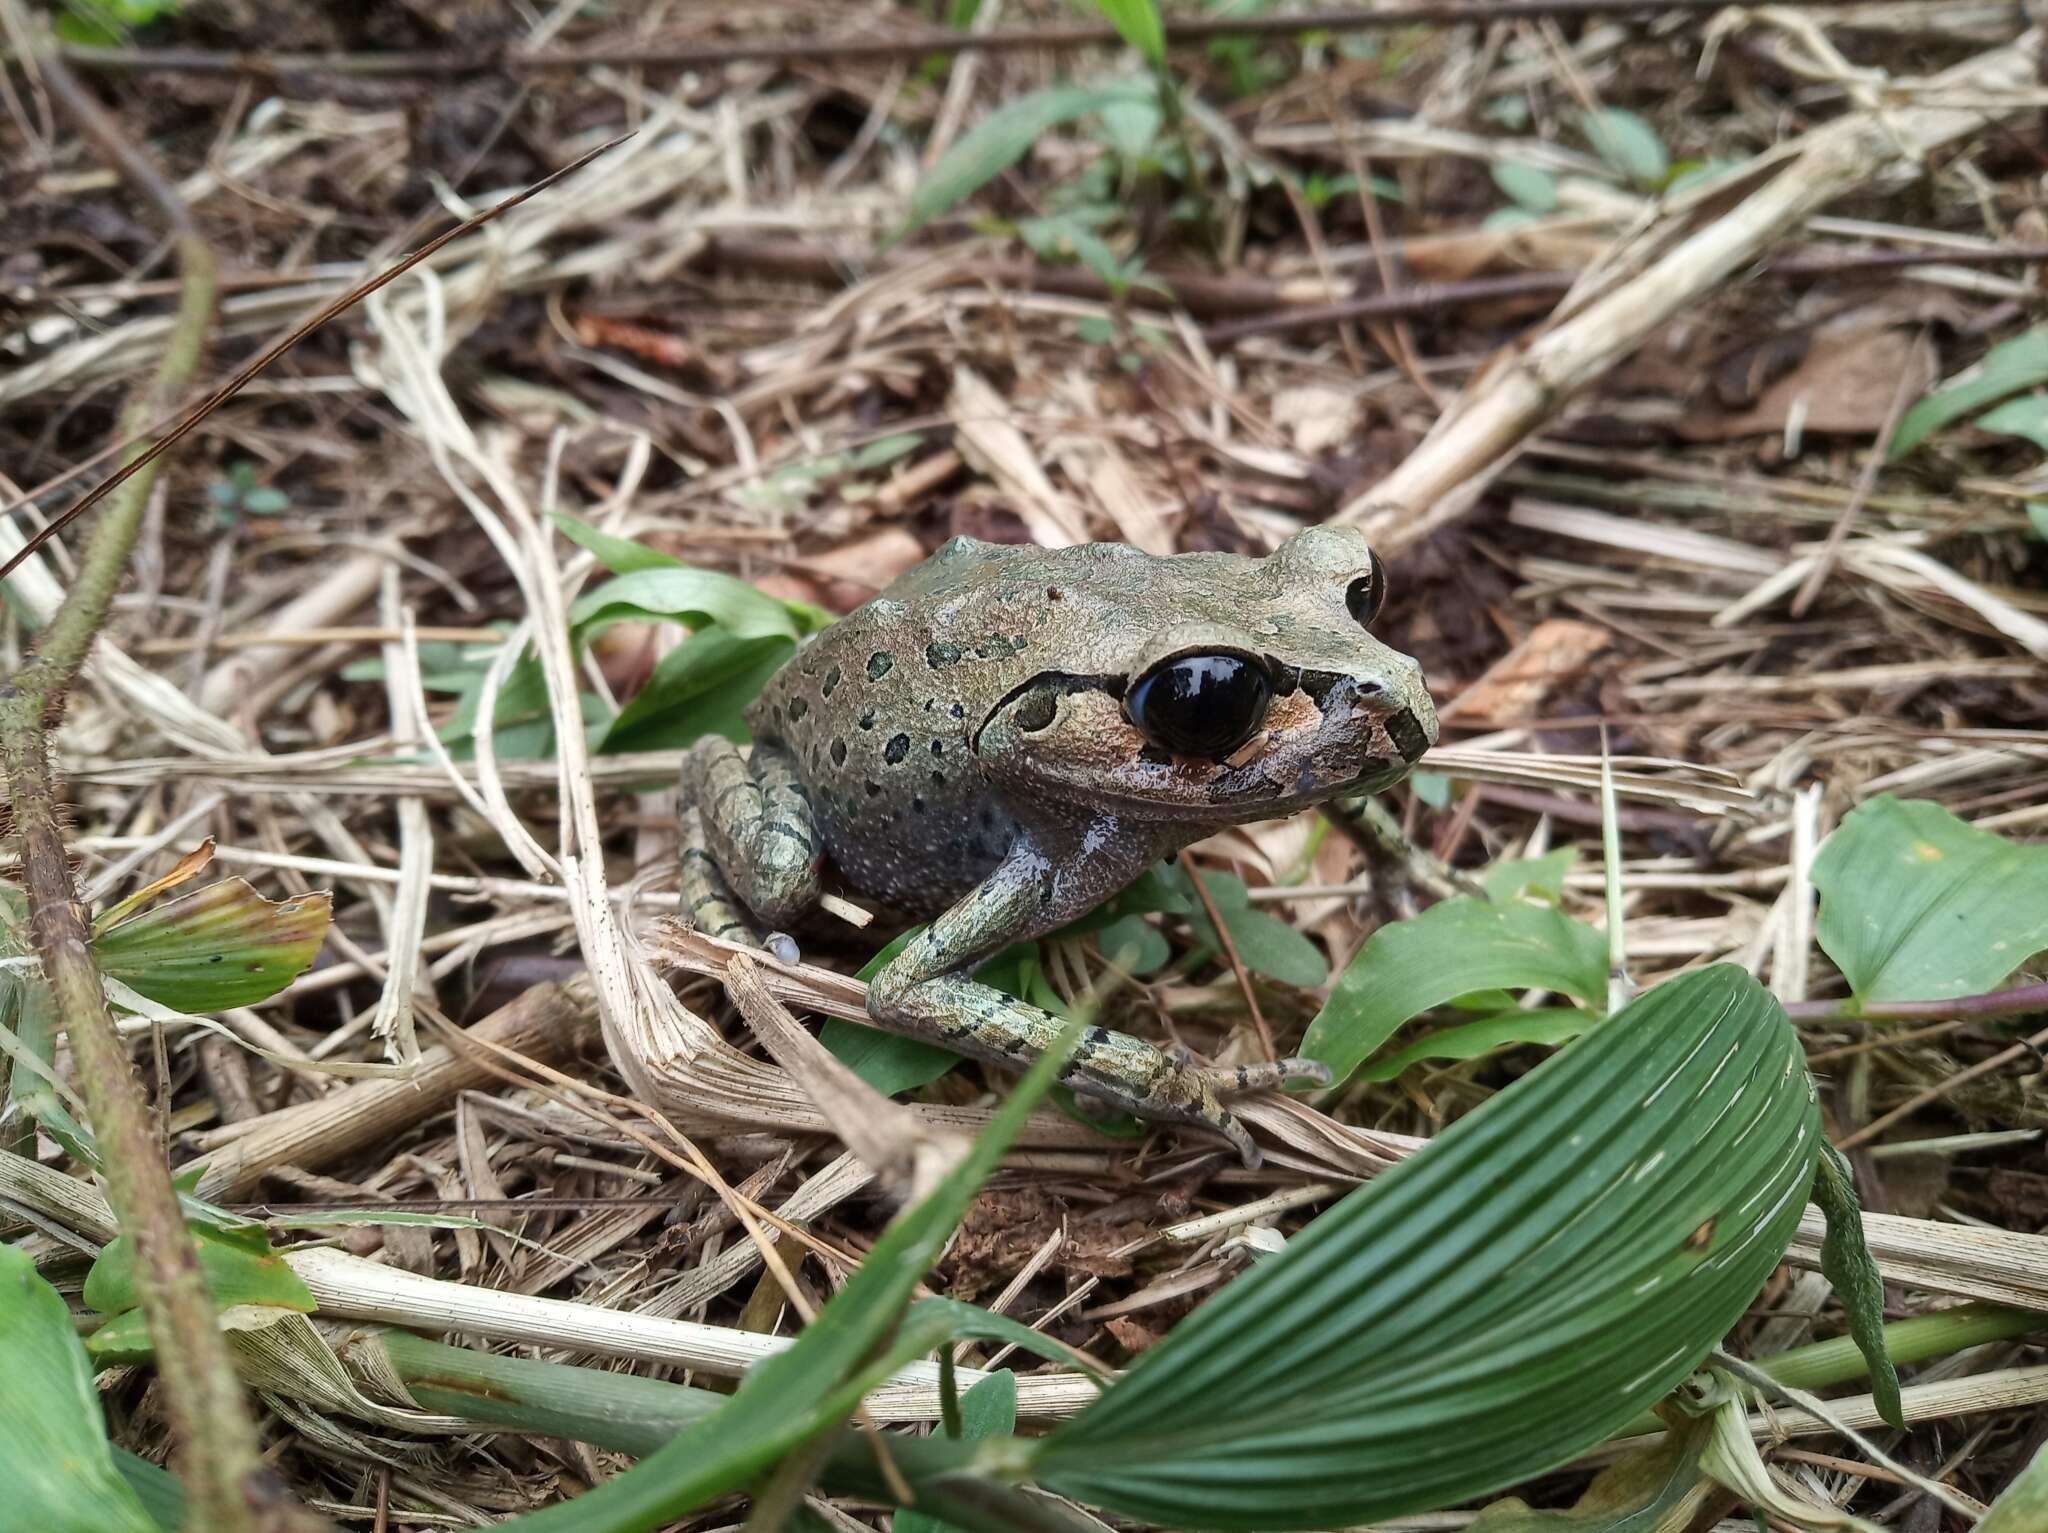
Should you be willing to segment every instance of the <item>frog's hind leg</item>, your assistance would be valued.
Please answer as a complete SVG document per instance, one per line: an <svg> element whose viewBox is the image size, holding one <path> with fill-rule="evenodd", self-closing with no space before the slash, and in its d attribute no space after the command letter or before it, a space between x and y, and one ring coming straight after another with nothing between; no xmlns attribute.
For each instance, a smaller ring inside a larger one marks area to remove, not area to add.
<svg viewBox="0 0 2048 1533"><path fill-rule="evenodd" d="M719 939L759 947L762 941L734 897L714 857L706 847L701 814L694 805L684 805L679 816L681 843L679 878L679 907L693 928Z"/></svg>
<svg viewBox="0 0 2048 1533"><path fill-rule="evenodd" d="M1001 865L977 888L938 917L875 976L868 991L868 1013L881 1026L1019 1069L1058 1038L1064 1023L971 977L973 966L997 950L1061 925L1131 879L1152 857L1152 844L1140 835L1090 834L1090 824L1019 837ZM1089 1027L1060 1077L1072 1089L1145 1117L1200 1125L1228 1139L1248 1166L1258 1166L1260 1154L1244 1124L1222 1103L1217 1086L1244 1076L1247 1090L1260 1089L1256 1066L1242 1071L1197 1069L1142 1040L1101 1027Z"/></svg>
<svg viewBox="0 0 2048 1533"><path fill-rule="evenodd" d="M685 851L686 900L689 882L712 875L758 917L776 926L791 924L816 903L820 890L820 840L808 794L798 777L793 757L775 744L757 743L751 764L726 738L713 736L698 741L683 758L680 796L686 828L685 843L709 854L693 858ZM687 822L694 813L701 837L691 838ZM706 930L712 929L705 917L699 920Z"/></svg>

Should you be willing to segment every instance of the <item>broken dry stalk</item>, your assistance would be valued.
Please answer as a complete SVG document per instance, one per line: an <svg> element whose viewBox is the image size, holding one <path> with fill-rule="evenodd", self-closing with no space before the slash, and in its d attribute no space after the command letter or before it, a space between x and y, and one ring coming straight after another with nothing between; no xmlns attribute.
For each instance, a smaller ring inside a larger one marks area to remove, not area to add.
<svg viewBox="0 0 2048 1533"><path fill-rule="evenodd" d="M113 1206L141 1261L141 1303L154 1344L165 1402L176 1431L194 1524L227 1533L324 1528L325 1522L284 1499L280 1485L260 1454L255 1428L217 1323L141 1090L106 1002L64 846L47 740L122 579L154 481L154 465L144 465L125 480L90 536L72 590L38 638L29 663L0 690L0 760L19 845L32 940L64 1027ZM173 402L196 369L214 314L217 264L181 200L58 60L41 61L43 83L84 135L161 212L172 227L182 281L176 322L158 366L125 406L119 430L139 434ZM18 14L14 34L28 35Z"/></svg>

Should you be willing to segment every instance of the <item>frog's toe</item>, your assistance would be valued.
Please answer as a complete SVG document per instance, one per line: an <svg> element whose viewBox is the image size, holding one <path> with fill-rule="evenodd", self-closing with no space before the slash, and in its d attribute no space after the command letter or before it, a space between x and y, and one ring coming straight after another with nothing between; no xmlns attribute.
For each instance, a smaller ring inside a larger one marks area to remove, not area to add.
<svg viewBox="0 0 2048 1533"><path fill-rule="evenodd" d="M1213 1069L1204 1073L1213 1089L1221 1096L1234 1096L1281 1088L1291 1084L1328 1086L1332 1078L1329 1068L1320 1061L1298 1057L1291 1057L1282 1060Z"/></svg>
<svg viewBox="0 0 2048 1533"><path fill-rule="evenodd" d="M761 948L781 963L793 965L801 962L801 948L794 938L785 932L775 931L765 934L761 941Z"/></svg>
<svg viewBox="0 0 2048 1533"><path fill-rule="evenodd" d="M1333 1073L1327 1064L1319 1060L1306 1057L1295 1056L1278 1061L1277 1068L1282 1072L1285 1083L1295 1083L1327 1087L1333 1083Z"/></svg>
<svg viewBox="0 0 2048 1533"><path fill-rule="evenodd" d="M1263 1160L1262 1153L1241 1121L1225 1109L1218 1108L1218 1115L1212 1122L1212 1126L1227 1139L1237 1149L1244 1167L1248 1170L1260 1169Z"/></svg>

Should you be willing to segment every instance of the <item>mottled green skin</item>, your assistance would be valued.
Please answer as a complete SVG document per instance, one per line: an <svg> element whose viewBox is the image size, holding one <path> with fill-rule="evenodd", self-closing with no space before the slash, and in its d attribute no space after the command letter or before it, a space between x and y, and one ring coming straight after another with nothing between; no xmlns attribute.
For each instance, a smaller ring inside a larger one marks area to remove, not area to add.
<svg viewBox="0 0 2048 1533"><path fill-rule="evenodd" d="M1417 666L1372 638L1351 615L1345 592L1372 569L1364 539L1350 529L1310 528L1262 560L1213 553L1157 557L1114 543L1051 550L954 540L803 649L770 682L748 714L756 743L751 767L727 741L704 741L685 762L686 862L685 900L699 924L723 936L748 930L725 887L769 923L787 922L815 901L826 856L854 888L904 910L938 917L870 986L869 1011L880 1025L1008 1063L1028 1058L1058 1030L1056 1020L971 980L972 967L996 951L1081 916L1160 858L1231 823L1273 818L1342 794L1375 791L1398 779L1436 736L1434 712ZM1174 757L1155 749L1123 713L1127 689L1155 665L1186 653L1222 651L1257 659L1281 683L1260 731L1222 762ZM1069 1085L1145 1116L1204 1124L1228 1136L1252 1164L1258 1153L1218 1094L1316 1074L1306 1061L1231 1073L1195 1070L1138 1040L1095 1028L1066 1073Z"/></svg>

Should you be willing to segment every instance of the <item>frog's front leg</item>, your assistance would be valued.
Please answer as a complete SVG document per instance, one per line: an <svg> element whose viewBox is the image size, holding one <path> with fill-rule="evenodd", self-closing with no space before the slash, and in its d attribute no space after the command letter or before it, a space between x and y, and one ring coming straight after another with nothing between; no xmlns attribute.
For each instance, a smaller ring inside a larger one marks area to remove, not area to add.
<svg viewBox="0 0 2048 1533"><path fill-rule="evenodd" d="M938 917L874 978L868 992L868 1012L880 1026L1018 1068L1052 1044L1064 1025L1058 1018L972 979L974 965L1012 943L1036 936L1073 920L1131 881L1164 847L1136 827L1096 820L1021 833L1005 858L981 885ZM1285 1066L1214 1072L1197 1069L1138 1039L1100 1027L1090 1028L1060 1076L1070 1088L1145 1117L1206 1126L1230 1140L1248 1166L1258 1166L1261 1156L1245 1128L1221 1101L1222 1090L1277 1085L1296 1074Z"/></svg>
<svg viewBox="0 0 2048 1533"><path fill-rule="evenodd" d="M698 741L684 756L678 797L686 829L693 812L699 829L684 836L685 871L693 885L710 894L729 886L751 912L774 925L790 925L817 903L823 858L810 800L791 756L776 743L757 742L750 763L729 740L714 735ZM700 926L714 927L732 920L729 909L702 913L692 908Z"/></svg>

